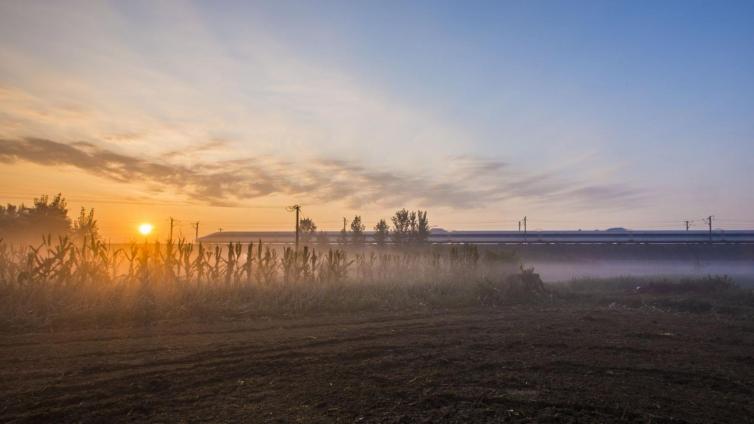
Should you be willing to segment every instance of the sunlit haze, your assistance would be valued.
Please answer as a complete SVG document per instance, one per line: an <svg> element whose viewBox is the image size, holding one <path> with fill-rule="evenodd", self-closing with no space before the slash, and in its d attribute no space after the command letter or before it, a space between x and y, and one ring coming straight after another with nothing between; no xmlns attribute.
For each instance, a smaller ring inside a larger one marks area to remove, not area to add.
<svg viewBox="0 0 754 424"><path fill-rule="evenodd" d="M153 230L153 225L148 223L144 223L140 225L139 225L138 229L139 233L145 236L148 236Z"/></svg>
<svg viewBox="0 0 754 424"><path fill-rule="evenodd" d="M294 216L284 208L297 202L321 229L339 229L344 216L362 215L368 229L400 208L428 209L431 225L451 229L512 229L526 215L531 229L682 228L686 219L695 228L704 228L702 218L714 214L716 228L754 228L754 170L754 2L339 2L179 2L3 1L0 5L0 202L25 203L44 193L64 193L73 212L83 205L95 209L102 234L112 240L135 240L147 232L141 223L153 222L156 236L165 236L172 216L177 234L193 236L196 221L202 234L219 230L291 230Z"/></svg>

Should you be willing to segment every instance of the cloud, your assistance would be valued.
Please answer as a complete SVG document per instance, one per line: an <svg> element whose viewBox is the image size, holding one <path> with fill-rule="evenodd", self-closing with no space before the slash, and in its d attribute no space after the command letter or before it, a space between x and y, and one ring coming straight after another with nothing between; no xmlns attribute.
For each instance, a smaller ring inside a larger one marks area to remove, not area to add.
<svg viewBox="0 0 754 424"><path fill-rule="evenodd" d="M24 161L47 166L72 166L97 176L124 183L142 185L156 191L172 190L197 202L219 205L241 205L246 201L276 194L294 196L308 203L343 202L353 208L371 205L390 207L417 205L421 207L477 208L516 198L542 203L564 203L593 208L613 207L629 200L635 202L641 198L641 192L619 184L581 184L554 172L523 173L510 170L510 166L500 161L468 157L450 159L457 167L431 175L424 175L370 168L344 160L331 159L291 162L268 156L261 156L188 165L171 162L162 156L158 161L117 152L87 142L65 143L39 138L0 139L0 162L9 163ZM197 150L220 146L217 142L197 146Z"/></svg>

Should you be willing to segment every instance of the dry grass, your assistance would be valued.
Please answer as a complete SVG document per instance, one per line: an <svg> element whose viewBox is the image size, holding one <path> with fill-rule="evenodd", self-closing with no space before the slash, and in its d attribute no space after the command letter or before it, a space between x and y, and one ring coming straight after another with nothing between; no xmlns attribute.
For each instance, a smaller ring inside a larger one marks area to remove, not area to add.
<svg viewBox="0 0 754 424"><path fill-rule="evenodd" d="M499 304L539 297L543 289L538 276L531 271L515 274L515 264L508 259L480 254L475 246L423 247L395 250L369 248L316 250L310 248L274 247L259 243L204 246L183 241L113 247L93 237L74 243L68 238L45 238L39 245L20 248L0 242L0 327L7 330L23 328L52 328L100 325L146 324L162 319L219 319L236 316L292 315L373 310L399 310Z"/></svg>

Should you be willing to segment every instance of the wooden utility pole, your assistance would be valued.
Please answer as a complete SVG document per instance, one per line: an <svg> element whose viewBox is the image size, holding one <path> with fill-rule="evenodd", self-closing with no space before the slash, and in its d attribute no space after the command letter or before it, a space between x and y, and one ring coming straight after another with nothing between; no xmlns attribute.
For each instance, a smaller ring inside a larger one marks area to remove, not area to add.
<svg viewBox="0 0 754 424"><path fill-rule="evenodd" d="M286 208L290 211L295 211L295 247L298 252L299 244L300 222L299 218L300 216L300 212L301 206L297 204Z"/></svg>
<svg viewBox="0 0 754 424"><path fill-rule="evenodd" d="M171 217L170 217L170 229L169 240L172 244L173 238L174 219L175 218Z"/></svg>
<svg viewBox="0 0 754 424"><path fill-rule="evenodd" d="M199 227L199 223L198 221L193 224L195 231L195 243L198 242Z"/></svg>
<svg viewBox="0 0 754 424"><path fill-rule="evenodd" d="M526 243L527 239L527 218L525 215L523 219L524 231L524 240Z"/></svg>
<svg viewBox="0 0 754 424"><path fill-rule="evenodd" d="M296 231L295 237L296 249L298 250L299 245L300 231L300 206L296 204L295 213L296 211L295 222L295 233Z"/></svg>
<svg viewBox="0 0 754 424"><path fill-rule="evenodd" d="M343 216L343 227L340 236L340 243L344 246L348 243L347 222L347 218Z"/></svg>
<svg viewBox="0 0 754 424"><path fill-rule="evenodd" d="M712 223L713 217L711 214L707 219L708 224L709 228L709 242L712 243Z"/></svg>
<svg viewBox="0 0 754 424"><path fill-rule="evenodd" d="M690 222L691 221L687 220L683 222L685 222L685 225L686 231L689 231L690 226Z"/></svg>

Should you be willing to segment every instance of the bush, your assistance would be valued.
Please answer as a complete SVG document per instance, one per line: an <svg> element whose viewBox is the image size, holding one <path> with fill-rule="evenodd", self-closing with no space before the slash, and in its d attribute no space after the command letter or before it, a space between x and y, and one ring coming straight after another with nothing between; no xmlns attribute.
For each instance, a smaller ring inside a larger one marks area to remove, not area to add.
<svg viewBox="0 0 754 424"><path fill-rule="evenodd" d="M524 269L522 266L519 273L511 275L501 281L484 280L478 283L476 288L477 292L477 297L482 305L493 306L514 303L522 303L534 301L544 298L547 293L539 274L535 273L533 268Z"/></svg>

